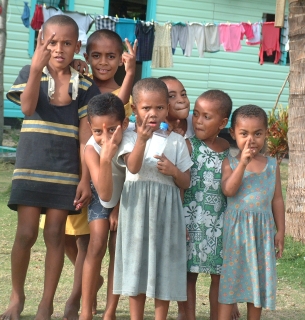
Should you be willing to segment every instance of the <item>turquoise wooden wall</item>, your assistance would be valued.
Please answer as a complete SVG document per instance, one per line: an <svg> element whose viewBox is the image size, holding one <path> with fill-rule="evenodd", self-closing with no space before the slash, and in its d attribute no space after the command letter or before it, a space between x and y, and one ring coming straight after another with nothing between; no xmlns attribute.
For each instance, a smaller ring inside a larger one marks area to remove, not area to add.
<svg viewBox="0 0 305 320"><path fill-rule="evenodd" d="M225 90L233 99L234 107L249 103L255 103L269 110L273 106L279 91L289 70L289 66L284 66L267 63L261 66L258 62L258 46L250 47L243 42L241 51L234 53L221 51L217 53L205 53L204 58L199 58L196 47L193 51L192 57L182 57L181 49L177 48L174 57L174 67L169 69L150 69L149 64L145 69L146 75L156 77L169 74L175 76L182 81L188 92L192 106L196 98L204 91L213 88ZM155 12L151 10L156 17L150 16L161 24L167 21L212 22L235 22L248 21L255 22L261 20L263 13L275 13L275 0L256 1L246 0L161 0L149 0L150 7L156 2ZM6 58L4 68L4 89L8 90L16 78L21 67L32 62L28 52L29 30L22 24L21 17L23 9L23 1L17 0L9 3L8 10ZM73 10L93 14L103 14L109 0L92 0L85 2L81 0L75 0ZM5 100L5 116L22 117L19 107ZM287 106L288 100L288 84L282 95L280 103ZM32 0L31 9L36 1ZM96 30L93 25L91 31Z"/></svg>

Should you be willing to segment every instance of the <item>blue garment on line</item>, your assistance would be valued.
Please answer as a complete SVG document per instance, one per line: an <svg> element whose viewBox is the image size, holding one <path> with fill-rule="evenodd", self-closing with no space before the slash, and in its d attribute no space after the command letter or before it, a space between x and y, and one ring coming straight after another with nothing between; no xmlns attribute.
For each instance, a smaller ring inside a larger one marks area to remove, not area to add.
<svg viewBox="0 0 305 320"><path fill-rule="evenodd" d="M24 8L23 13L21 17L23 23L25 27L29 28L30 22L30 10L28 6L28 2L24 2Z"/></svg>
<svg viewBox="0 0 305 320"><path fill-rule="evenodd" d="M127 38L131 44L133 44L136 38L135 33L135 27L136 25L134 20L132 19L123 18L119 18L119 21L116 23L115 28L116 33L118 33L123 41Z"/></svg>

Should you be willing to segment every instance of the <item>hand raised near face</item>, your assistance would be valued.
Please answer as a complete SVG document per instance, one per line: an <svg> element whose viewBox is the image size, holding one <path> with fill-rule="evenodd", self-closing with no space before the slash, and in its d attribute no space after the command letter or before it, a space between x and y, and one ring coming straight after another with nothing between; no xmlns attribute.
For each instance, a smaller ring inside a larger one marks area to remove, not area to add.
<svg viewBox="0 0 305 320"><path fill-rule="evenodd" d="M251 149L250 146L252 141L250 136L246 142L244 146L244 148L241 154L240 161L245 166L247 166L253 158L254 157L254 153Z"/></svg>
<svg viewBox="0 0 305 320"><path fill-rule="evenodd" d="M47 65L51 57L51 51L52 50L48 49L48 46L56 34L54 33L47 39L42 39L42 30L39 30L38 36L37 39L37 45L32 60L31 68L35 69L36 71L41 72L43 68Z"/></svg>
<svg viewBox="0 0 305 320"><path fill-rule="evenodd" d="M111 161L118 149L118 147L122 139L122 130L120 125L116 128L115 132L110 136L108 132L107 131L106 126L107 125L103 124L103 133L101 139L102 151L101 149L100 157L109 161Z"/></svg>
<svg viewBox="0 0 305 320"><path fill-rule="evenodd" d="M124 52L122 56L122 62L124 63L126 74L129 73L135 74L136 64L136 60L137 44L137 40L135 40L134 44L132 47L128 39L125 39L125 43L127 47L128 51L129 52Z"/></svg>
<svg viewBox="0 0 305 320"><path fill-rule="evenodd" d="M145 115L145 116L142 123L140 124L138 121L138 116L136 116L136 127L138 139L139 139L146 143L146 141L152 137L153 132L151 126L150 127L147 123L150 116L149 112L148 114Z"/></svg>

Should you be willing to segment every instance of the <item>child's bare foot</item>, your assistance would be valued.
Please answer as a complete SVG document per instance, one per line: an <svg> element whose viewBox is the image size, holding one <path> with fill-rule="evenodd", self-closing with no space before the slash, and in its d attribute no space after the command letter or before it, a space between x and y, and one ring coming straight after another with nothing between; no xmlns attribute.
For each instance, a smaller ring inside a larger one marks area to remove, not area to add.
<svg viewBox="0 0 305 320"><path fill-rule="evenodd" d="M53 305L49 306L48 307L41 303L40 302L37 313L34 319L35 320L51 320L51 316L53 313Z"/></svg>
<svg viewBox="0 0 305 320"><path fill-rule="evenodd" d="M104 278L100 275L99 281L98 284L96 293L93 304L92 309L92 314L95 315L97 314L97 294L99 290L102 286L104 282Z"/></svg>
<svg viewBox="0 0 305 320"><path fill-rule="evenodd" d="M177 320L186 320L186 318L184 313L178 313Z"/></svg>
<svg viewBox="0 0 305 320"><path fill-rule="evenodd" d="M8 307L3 314L0 315L0 319L3 320L19 320L20 318L20 314L22 313L24 306L25 296L22 298L16 298L11 297L10 302Z"/></svg>
<svg viewBox="0 0 305 320"><path fill-rule="evenodd" d="M77 302L73 301L67 300L65 307L63 319L66 320L78 320L79 318L78 312L80 308L80 301Z"/></svg>
<svg viewBox="0 0 305 320"><path fill-rule="evenodd" d="M240 318L240 314L237 303L236 303L234 304L233 305L233 306L231 318L233 320L238 320Z"/></svg>
<svg viewBox="0 0 305 320"><path fill-rule="evenodd" d="M116 320L116 316L115 315L113 316L103 315L102 319L105 320Z"/></svg>

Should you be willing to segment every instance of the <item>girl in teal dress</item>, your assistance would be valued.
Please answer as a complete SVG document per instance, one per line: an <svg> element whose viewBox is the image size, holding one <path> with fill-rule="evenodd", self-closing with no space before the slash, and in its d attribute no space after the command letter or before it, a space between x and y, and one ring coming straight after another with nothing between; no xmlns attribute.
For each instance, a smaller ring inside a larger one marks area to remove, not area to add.
<svg viewBox="0 0 305 320"><path fill-rule="evenodd" d="M251 105L245 105L234 111L231 122L232 126L230 130L232 136L235 140L240 151L238 155L224 160L222 167L222 191L228 198L228 205L224 216L223 257L223 263L219 293L219 320L231 320L232 304L239 302L247 302L248 319L260 319L262 308L275 309L276 287L276 259L282 256L284 245L285 219L284 214L284 202L282 197L279 166L274 158L266 157L259 153L264 145L267 132L267 115L261 108Z"/></svg>
<svg viewBox="0 0 305 320"><path fill-rule="evenodd" d="M184 211L189 238L187 245L187 282L188 298L184 308L187 320L194 320L196 317L196 282L199 273L207 273L211 275L210 298L210 319L217 320L218 298L218 289L222 263L223 233L223 216L226 206L226 199L221 190L221 169L222 161L228 156L229 148L229 142L217 136L221 129L225 128L232 109L232 102L229 96L225 93L219 90L211 90L202 94L196 101L193 114L193 126L195 135L187 140L193 163L191 170L191 187L185 191L184 200ZM237 309L232 313L233 319L238 318L238 311Z"/></svg>

